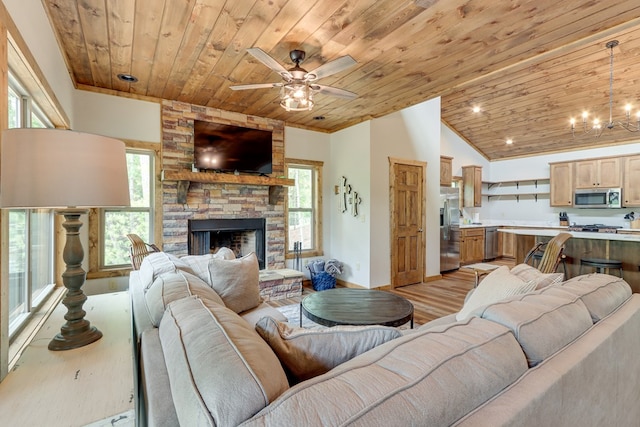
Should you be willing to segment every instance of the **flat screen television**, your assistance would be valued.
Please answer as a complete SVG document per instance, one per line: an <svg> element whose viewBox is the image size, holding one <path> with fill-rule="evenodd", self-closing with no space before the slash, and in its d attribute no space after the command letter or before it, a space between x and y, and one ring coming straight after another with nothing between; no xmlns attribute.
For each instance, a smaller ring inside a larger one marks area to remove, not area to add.
<svg viewBox="0 0 640 427"><path fill-rule="evenodd" d="M238 172L264 174L272 174L272 132L270 131L238 126L195 120L194 125L194 161L196 169L213 170L227 172Z"/></svg>

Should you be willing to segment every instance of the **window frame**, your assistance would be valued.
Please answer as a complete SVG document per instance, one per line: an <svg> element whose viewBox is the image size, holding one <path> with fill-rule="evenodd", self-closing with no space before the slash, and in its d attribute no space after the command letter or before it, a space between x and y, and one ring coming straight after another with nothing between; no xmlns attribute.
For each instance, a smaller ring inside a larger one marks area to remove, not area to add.
<svg viewBox="0 0 640 427"><path fill-rule="evenodd" d="M146 241L153 236L155 227L154 214L155 189L153 184L154 180L155 158L154 153L149 150L126 147L126 154L145 155L149 157L150 163L148 172L149 192L149 207L143 207L104 208L100 209L100 249L99 253L100 257L100 262L99 267L101 270L120 269L130 267L130 262L126 262L122 264L112 264L106 265L105 258L106 229L105 229L107 213L121 212L130 213L147 213L149 220L149 238L146 236L140 236Z"/></svg>
<svg viewBox="0 0 640 427"><path fill-rule="evenodd" d="M311 249L301 250L300 257L305 258L324 256L323 247L322 210L322 172L324 162L319 161L285 158L285 176L289 177L289 168L308 169L312 170L314 183L313 188L313 196L312 221L314 225L313 230L314 235L313 237L314 247ZM284 214L285 228L285 259L295 259L295 252L289 250L289 211L288 188L285 192Z"/></svg>
<svg viewBox="0 0 640 427"><path fill-rule="evenodd" d="M24 264L26 278L23 298L26 310L9 322L7 333L10 346L19 337L21 332L28 326L35 313L39 312L44 304L54 292L56 285L55 249L56 245L55 220L55 213L53 209L12 209L8 211L25 212L25 246L26 250ZM37 297L33 297L34 286L31 279L32 275L31 221L34 211L48 212L47 219L49 223L50 234L48 237L51 244L50 250L47 255L51 269L48 273L50 282L43 285ZM53 128L51 121L45 116L31 95L20 82L10 66L7 76L7 97L13 92L18 102L16 113L17 128L32 127L32 113L37 112L36 115L40 122L49 128ZM9 224L10 212L4 217ZM7 239L10 239L10 232L7 226ZM6 288L8 294L11 288Z"/></svg>
<svg viewBox="0 0 640 427"><path fill-rule="evenodd" d="M151 198L150 231L153 243L162 249L162 216L161 201L158 195L162 194L160 175L161 161L161 143L159 143L121 139L125 144L127 153L132 152L148 152L151 157L152 162L150 173ZM87 273L87 279L97 279L128 275L132 268L130 263L116 266L103 266L104 228L104 208L90 208L88 225L89 229L89 269ZM125 208L124 210L141 209L139 208ZM109 211L118 210L109 208Z"/></svg>

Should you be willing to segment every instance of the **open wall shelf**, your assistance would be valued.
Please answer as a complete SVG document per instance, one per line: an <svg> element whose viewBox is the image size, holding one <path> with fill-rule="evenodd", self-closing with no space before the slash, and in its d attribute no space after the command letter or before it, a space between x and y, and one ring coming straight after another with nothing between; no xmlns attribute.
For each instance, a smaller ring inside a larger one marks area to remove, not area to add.
<svg viewBox="0 0 640 427"><path fill-rule="evenodd" d="M537 202L539 198L548 198L551 194L547 191L541 190L540 186L547 186L551 183L549 178L532 178L526 179L500 181L482 181L487 190L500 189L499 191L481 194L489 201L496 198L501 199L514 199L519 202L521 198L529 198Z"/></svg>

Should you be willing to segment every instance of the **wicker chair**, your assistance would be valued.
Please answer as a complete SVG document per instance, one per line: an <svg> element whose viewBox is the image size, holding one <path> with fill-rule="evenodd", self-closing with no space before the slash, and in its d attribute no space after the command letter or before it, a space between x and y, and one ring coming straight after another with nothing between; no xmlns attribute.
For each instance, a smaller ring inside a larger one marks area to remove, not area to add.
<svg viewBox="0 0 640 427"><path fill-rule="evenodd" d="M525 258L524 263L528 263L535 259L539 259L538 263L535 267L543 273L551 273L555 272L560 262L563 261L565 279L567 275L565 260L566 256L563 254L565 242L573 236L571 234L562 232L557 235L548 242L539 243L530 250Z"/></svg>
<svg viewBox="0 0 640 427"><path fill-rule="evenodd" d="M155 252L159 252L160 250L156 245L152 244L145 243L138 235L134 234L128 234L127 237L131 242L130 255L131 264L134 270L139 270L141 264L144 258L149 254Z"/></svg>

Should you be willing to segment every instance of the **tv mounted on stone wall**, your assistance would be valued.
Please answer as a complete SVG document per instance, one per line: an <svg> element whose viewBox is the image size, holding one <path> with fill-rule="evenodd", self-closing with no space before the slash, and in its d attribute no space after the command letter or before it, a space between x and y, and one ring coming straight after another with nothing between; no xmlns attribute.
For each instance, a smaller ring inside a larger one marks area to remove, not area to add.
<svg viewBox="0 0 640 427"><path fill-rule="evenodd" d="M203 170L211 170L223 172L237 172L263 174L272 174L272 131L240 126L195 120L194 125L194 164L196 168Z"/></svg>

